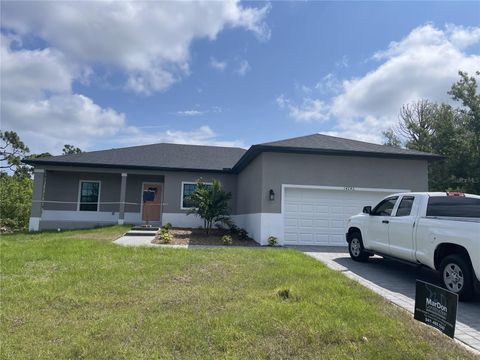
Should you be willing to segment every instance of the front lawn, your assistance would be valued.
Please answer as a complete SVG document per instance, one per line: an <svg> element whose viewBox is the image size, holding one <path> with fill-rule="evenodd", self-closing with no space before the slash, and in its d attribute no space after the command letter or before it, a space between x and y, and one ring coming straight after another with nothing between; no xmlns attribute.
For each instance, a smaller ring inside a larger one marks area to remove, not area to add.
<svg viewBox="0 0 480 360"><path fill-rule="evenodd" d="M110 240L126 231L126 227L113 227L87 231L10 235L0 238L1 262L1 338L0 357L4 359L25 358L75 358L104 359L135 358L236 358L243 359L266 358L336 358L383 358L448 359L473 357L448 338L414 321L412 317L341 274L328 269L320 263L294 250L256 248L200 249L129 248L113 245ZM278 296L277 291L290 290L289 296Z"/></svg>

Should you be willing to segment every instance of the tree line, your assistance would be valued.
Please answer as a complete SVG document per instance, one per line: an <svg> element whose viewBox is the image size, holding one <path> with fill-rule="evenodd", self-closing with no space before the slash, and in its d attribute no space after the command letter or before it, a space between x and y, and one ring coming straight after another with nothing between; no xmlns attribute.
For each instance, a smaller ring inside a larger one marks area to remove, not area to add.
<svg viewBox="0 0 480 360"><path fill-rule="evenodd" d="M52 156L50 153L31 153L28 147L20 138L16 132L12 131L0 131L0 232L21 231L27 230L28 226L32 196L32 167L22 163L22 159L28 159ZM65 144L62 151L63 155L80 153L81 149L73 145Z"/></svg>
<svg viewBox="0 0 480 360"><path fill-rule="evenodd" d="M478 92L478 83L476 77L460 71L459 75L460 79L452 85L448 93L452 99L451 103L438 103L427 100L421 100L403 105L400 111L397 125L384 132L385 144L392 146L432 153L444 156L444 160L429 163L429 191L441 191L452 190L480 194L480 96ZM479 76L478 70L474 75Z"/></svg>

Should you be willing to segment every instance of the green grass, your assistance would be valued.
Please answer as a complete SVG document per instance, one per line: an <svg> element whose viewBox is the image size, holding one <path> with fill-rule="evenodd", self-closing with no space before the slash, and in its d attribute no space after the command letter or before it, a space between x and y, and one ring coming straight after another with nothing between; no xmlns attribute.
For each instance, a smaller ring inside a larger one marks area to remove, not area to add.
<svg viewBox="0 0 480 360"><path fill-rule="evenodd" d="M446 337L414 321L410 315L383 301L380 297L320 263L293 250L246 248L185 250L181 249L129 248L112 245L111 240L126 230L124 226L83 231L10 235L1 237L1 342L0 355L1 359L20 358L87 358L91 359L152 358L226 358L230 359L347 358L439 359L468 358L472 356Z"/></svg>

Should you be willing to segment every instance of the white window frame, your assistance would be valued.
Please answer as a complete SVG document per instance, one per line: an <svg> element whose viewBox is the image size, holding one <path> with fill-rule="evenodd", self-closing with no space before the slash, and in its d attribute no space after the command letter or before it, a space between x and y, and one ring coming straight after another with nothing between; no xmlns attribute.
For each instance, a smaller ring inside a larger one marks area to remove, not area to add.
<svg viewBox="0 0 480 360"><path fill-rule="evenodd" d="M101 181L99 180L83 180L83 179L79 181L78 191L77 206L77 211L88 212L99 212L100 210L101 187ZM84 183L89 182L98 183L99 185L98 196L97 205L97 209L96 211L84 210L80 210L81 196L82 183L86 182Z"/></svg>
<svg viewBox="0 0 480 360"><path fill-rule="evenodd" d="M190 210L194 207L185 207L183 206L184 192L184 185L188 184L192 185L191 184L195 185L199 183L198 182L192 181L182 181L181 184L181 192L180 205L180 209L183 210ZM211 182L203 182L203 184L209 185L213 185L213 183Z"/></svg>

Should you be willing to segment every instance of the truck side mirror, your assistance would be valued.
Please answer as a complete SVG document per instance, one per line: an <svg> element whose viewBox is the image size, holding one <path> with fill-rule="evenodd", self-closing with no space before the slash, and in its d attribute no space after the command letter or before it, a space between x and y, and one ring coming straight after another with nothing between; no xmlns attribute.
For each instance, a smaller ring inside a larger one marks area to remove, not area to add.
<svg viewBox="0 0 480 360"><path fill-rule="evenodd" d="M363 209L363 213L368 214L372 213L371 212L371 206L364 206Z"/></svg>

